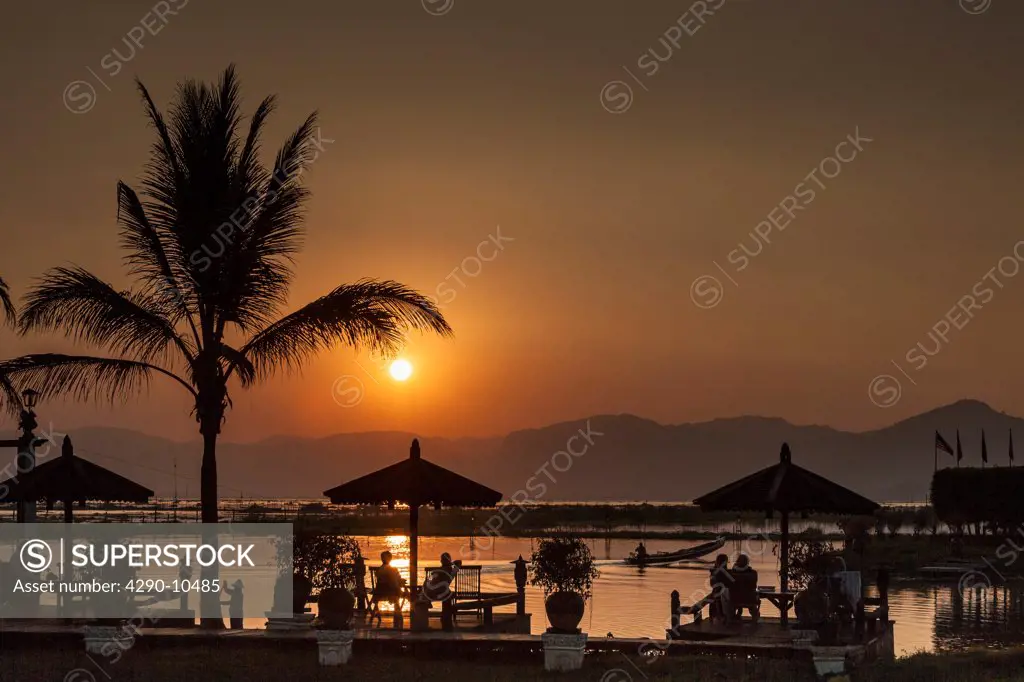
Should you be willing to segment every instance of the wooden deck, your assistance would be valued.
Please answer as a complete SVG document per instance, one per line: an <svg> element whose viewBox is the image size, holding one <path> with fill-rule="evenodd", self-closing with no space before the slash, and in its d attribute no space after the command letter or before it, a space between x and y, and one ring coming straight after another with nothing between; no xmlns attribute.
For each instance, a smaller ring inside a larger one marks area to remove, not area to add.
<svg viewBox="0 0 1024 682"><path fill-rule="evenodd" d="M817 666L821 657L837 658L851 668L870 660L893 657L894 653L893 621L878 622L876 629L858 636L851 624L840 629L837 641L827 644L820 642L817 631L783 627L779 618L761 617L757 623L747 620L738 623L726 624L705 619L679 626L671 643L707 648L707 653L746 655L779 658L811 658Z"/></svg>
<svg viewBox="0 0 1024 682"><path fill-rule="evenodd" d="M586 648L592 654L621 656L645 655L686 656L699 655L785 659L805 662L823 674L836 669L851 669L866 661L892 655L891 628L884 634L864 643L829 647L800 643L801 632L780 628L778 621L766 620L757 626L726 629L705 623L682 627L690 639L669 640L641 638L588 637ZM482 632L472 630L445 632L433 629L427 632L361 627L356 630L352 649L356 656L400 656L426 660L461 660L519 662L538 659L543 650L541 635ZM175 650L185 655L224 650L252 651L270 648L306 656L317 650L316 631L311 629L285 633L253 629L216 631L197 628L151 628L131 637L130 647L141 652ZM37 652L45 656L57 649L79 649L84 646L82 626L40 621L0 621L0 655L7 651Z"/></svg>
<svg viewBox="0 0 1024 682"><path fill-rule="evenodd" d="M816 632L782 627L780 619L773 617L762 617L756 624L747 620L738 623L726 624L705 619L692 623L681 625L677 631L682 641L711 641L778 646L791 646L795 641L811 639L816 636Z"/></svg>
<svg viewBox="0 0 1024 682"><path fill-rule="evenodd" d="M488 623L470 611L455 614L455 628L456 632L475 633L510 633L529 634L530 629L531 615L519 616L514 612L510 613L494 612L492 623ZM358 632L410 632L411 617L408 611L402 613L401 629L395 627L393 612L388 611L383 613L379 626L375 617L371 623L367 614L356 613L352 627ZM442 631L441 612L434 610L429 613L429 632L438 632Z"/></svg>

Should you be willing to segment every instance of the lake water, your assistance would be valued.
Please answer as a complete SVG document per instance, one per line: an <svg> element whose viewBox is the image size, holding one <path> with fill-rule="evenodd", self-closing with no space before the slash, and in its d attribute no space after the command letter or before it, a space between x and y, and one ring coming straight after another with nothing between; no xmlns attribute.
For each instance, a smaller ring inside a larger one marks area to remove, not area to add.
<svg viewBox="0 0 1024 682"><path fill-rule="evenodd" d="M961 596L956 585L895 583L890 588L890 612L895 624L895 644L899 656L921 651L949 651L981 646L998 648L1024 643L1024 588L995 587ZM640 569L623 564L621 559L634 549L638 540L595 540L588 540L601 573L596 582L581 628L595 636L640 637L663 638L669 624L670 592L678 590L685 604L689 596L708 593L708 564L700 562L684 565ZM486 591L515 591L512 562L521 554L528 560L536 541L528 538L477 538L475 557L466 538L420 538L420 567L437 565L440 554L447 551L455 558L466 556L465 563L482 565L482 589ZM740 551L747 553L759 575L758 585L778 585L778 562L773 553L774 544L754 540L729 541L722 550L734 558ZM400 570L408 571L408 538L401 536L359 538L370 565L375 565L381 550L391 551ZM533 614L532 629L537 635L547 628L541 591L527 586L527 611ZM646 541L649 552L672 550L700 543L675 540ZM762 601L763 616L777 615L775 608ZM878 594L869 586L868 595Z"/></svg>
<svg viewBox="0 0 1024 682"><path fill-rule="evenodd" d="M951 651L977 647L999 648L1024 644L1024 583L960 595L956 584L930 584L893 581L890 591L890 613L895 622L895 643L898 654L904 655L919 651ZM587 539L601 572L581 626L594 636L610 634L620 637L663 637L669 624L670 592L678 589L684 604L709 592L707 562L641 569L623 564L621 560L634 549L639 539ZM476 538L476 552L470 550L468 537L427 537L420 540L420 567L437 565L440 554L446 551L468 564L482 564L482 590L508 592L515 590L512 562L521 554L528 559L537 541L529 538ZM741 552L747 553L759 575L758 585L778 585L778 564L775 545L755 539L730 541L723 550L733 558ZM358 537L369 565L377 565L380 551L391 550L398 568L407 572L409 551L407 536ZM747 522L660 527L647 525L646 532L669 531L740 532L756 538L766 530L777 532L777 521L761 521L763 528ZM547 627L541 593L537 588L527 587L527 611L533 614L532 629L538 635ZM123 515L139 515L139 510L89 510L81 514L93 520L116 521L142 520ZM646 540L650 553L697 545L700 541L672 540ZM813 527L828 533L836 529L813 519L791 523L793 533ZM264 628L266 619L245 619L246 628ZM764 615L778 615L770 604L762 601ZM60 513L39 510L42 517ZM189 511L182 511L182 520L189 520ZM148 512L155 521L162 513ZM296 510L304 501L291 501ZM877 594L871 586L866 592L873 597Z"/></svg>

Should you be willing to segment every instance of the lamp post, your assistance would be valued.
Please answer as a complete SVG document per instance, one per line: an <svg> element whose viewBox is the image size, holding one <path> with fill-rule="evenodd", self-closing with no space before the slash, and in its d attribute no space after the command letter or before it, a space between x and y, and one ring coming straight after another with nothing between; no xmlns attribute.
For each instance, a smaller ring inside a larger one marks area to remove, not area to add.
<svg viewBox="0 0 1024 682"><path fill-rule="evenodd" d="M32 471L36 465L35 450L36 438L33 431L38 425L34 411L39 393L32 389L27 389L22 392L22 409L20 414L19 425L21 432L17 444L18 451L16 461L18 474L26 474ZM20 499L17 503L16 519L18 523L34 523L36 507L35 501Z"/></svg>
<svg viewBox="0 0 1024 682"><path fill-rule="evenodd" d="M510 562L515 566L514 571L514 575L517 591L517 617L525 616L525 588L527 583L528 573L527 566L528 562L520 554L517 560Z"/></svg>

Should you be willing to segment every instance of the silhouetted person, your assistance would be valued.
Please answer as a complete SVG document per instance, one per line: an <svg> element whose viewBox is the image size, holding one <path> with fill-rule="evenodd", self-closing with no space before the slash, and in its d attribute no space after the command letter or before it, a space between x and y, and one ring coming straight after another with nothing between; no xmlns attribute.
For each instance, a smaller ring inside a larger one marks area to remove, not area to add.
<svg viewBox="0 0 1024 682"><path fill-rule="evenodd" d="M366 570L365 559L360 554L356 556L354 564L355 584L355 595L358 600L358 610L365 611L367 604L367 593L365 584Z"/></svg>
<svg viewBox="0 0 1024 682"><path fill-rule="evenodd" d="M733 581L730 590L730 608L734 609L735 618L741 618L744 607L748 610L754 623L759 619L759 596L757 592L757 586L758 574L750 565L749 557L745 554L740 554L735 563L733 568L729 573Z"/></svg>
<svg viewBox="0 0 1024 682"><path fill-rule="evenodd" d="M180 611L184 612L188 610L188 606L189 596L191 591L181 584L188 581L192 578L192 570L190 566L182 565L178 573L180 594L179 599L179 607Z"/></svg>
<svg viewBox="0 0 1024 682"><path fill-rule="evenodd" d="M644 563L649 555L643 542L641 541L635 550L635 553L638 563Z"/></svg>
<svg viewBox="0 0 1024 682"><path fill-rule="evenodd" d="M730 621L731 617L729 593L729 585L732 581L728 565L728 554L718 554L710 571L710 585L712 589L711 597L712 601L709 607L711 621L720 620Z"/></svg>
<svg viewBox="0 0 1024 682"><path fill-rule="evenodd" d="M888 604L888 595L890 583L890 573L887 567L884 566L879 568L877 574L877 586L882 603L886 605Z"/></svg>
<svg viewBox="0 0 1024 682"><path fill-rule="evenodd" d="M228 606L228 611L230 623L230 629L243 629L243 582L239 579L234 582L231 586L224 587L223 592L229 596L229 600L221 603Z"/></svg>
<svg viewBox="0 0 1024 682"><path fill-rule="evenodd" d="M404 580L397 569L391 565L392 557L390 551L383 551L381 555L381 565L376 571L375 586L373 596L373 607L377 612L378 626L382 619L379 607L379 602L384 601L392 603L395 609L395 623L397 628L401 622L401 604L403 597Z"/></svg>
<svg viewBox="0 0 1024 682"><path fill-rule="evenodd" d="M454 578L460 567L461 561L453 562L451 555L446 552L440 556L441 567L433 571L424 585L423 593L429 600L441 602L442 622L442 628L445 632L454 630L454 599L453 586Z"/></svg>

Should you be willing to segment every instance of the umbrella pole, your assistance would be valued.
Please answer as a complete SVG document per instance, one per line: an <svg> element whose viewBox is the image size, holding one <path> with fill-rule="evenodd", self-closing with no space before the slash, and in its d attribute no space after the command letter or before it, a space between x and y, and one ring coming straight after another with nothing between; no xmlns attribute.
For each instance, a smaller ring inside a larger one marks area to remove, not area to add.
<svg viewBox="0 0 1024 682"><path fill-rule="evenodd" d="M416 591L418 571L418 535L419 505L410 505L410 592L411 598L414 602L417 596Z"/></svg>
<svg viewBox="0 0 1024 682"><path fill-rule="evenodd" d="M788 585L789 559L789 523L788 512L784 511L781 514L780 532L781 536L780 563L780 584L782 593L787 591Z"/></svg>
<svg viewBox="0 0 1024 682"><path fill-rule="evenodd" d="M73 503L69 500L65 499L63 502L64 512L64 523L73 523Z"/></svg>

